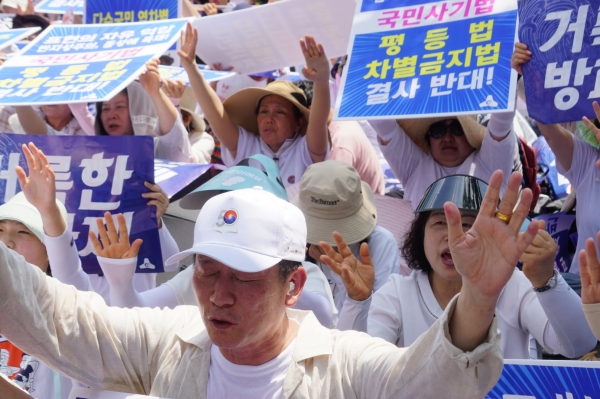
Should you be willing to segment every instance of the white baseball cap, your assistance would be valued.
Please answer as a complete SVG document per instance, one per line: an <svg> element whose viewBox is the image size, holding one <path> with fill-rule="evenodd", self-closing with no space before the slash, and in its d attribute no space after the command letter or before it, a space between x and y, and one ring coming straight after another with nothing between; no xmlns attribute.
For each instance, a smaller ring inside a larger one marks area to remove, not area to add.
<svg viewBox="0 0 600 399"><path fill-rule="evenodd" d="M216 196L207 201L199 213L194 231L194 246L171 257L166 262L166 266L175 263L191 254L201 254L214 259L236 270L244 272L259 272L274 266L282 260L302 262L305 256L307 230L305 218L298 208L259 187L230 191Z"/></svg>

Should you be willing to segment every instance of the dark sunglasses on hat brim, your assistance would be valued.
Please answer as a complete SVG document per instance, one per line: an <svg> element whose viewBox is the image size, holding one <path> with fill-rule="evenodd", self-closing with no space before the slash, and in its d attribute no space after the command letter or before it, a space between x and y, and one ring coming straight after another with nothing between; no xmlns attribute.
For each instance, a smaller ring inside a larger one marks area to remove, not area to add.
<svg viewBox="0 0 600 399"><path fill-rule="evenodd" d="M463 136L464 132L462 126L458 120L453 120L448 126L445 121L441 121L431 124L427 132L428 137L432 138L439 139L445 136L448 130L455 136Z"/></svg>

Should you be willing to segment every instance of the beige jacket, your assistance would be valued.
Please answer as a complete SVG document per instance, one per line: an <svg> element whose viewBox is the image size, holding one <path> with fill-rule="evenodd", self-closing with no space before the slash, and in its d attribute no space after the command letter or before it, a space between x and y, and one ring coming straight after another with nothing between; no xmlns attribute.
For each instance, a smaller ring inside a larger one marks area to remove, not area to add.
<svg viewBox="0 0 600 399"><path fill-rule="evenodd" d="M210 361L211 342L203 326L198 308L193 305L164 310L144 308L124 309L107 307L102 298L94 293L79 291L44 275L36 268L26 263L23 258L0 243L0 333L16 345L60 372L93 388L135 393L177 399L206 398ZM283 398L481 398L495 385L502 368L502 355L495 323L491 326L487 341L468 354L450 344L448 330L448 315L454 310L455 300L439 320L409 348L401 348L359 332L330 330L322 327L311 312L288 310L288 316L300 322L292 363L284 380Z"/></svg>
<svg viewBox="0 0 600 399"><path fill-rule="evenodd" d="M589 325L596 338L596 339L600 340L600 304L582 304L585 315Z"/></svg>

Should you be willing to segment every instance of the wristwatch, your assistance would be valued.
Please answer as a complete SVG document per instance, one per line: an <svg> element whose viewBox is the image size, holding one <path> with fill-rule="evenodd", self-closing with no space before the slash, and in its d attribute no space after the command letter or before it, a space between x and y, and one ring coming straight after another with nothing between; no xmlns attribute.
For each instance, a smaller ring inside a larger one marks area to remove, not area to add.
<svg viewBox="0 0 600 399"><path fill-rule="evenodd" d="M555 268L554 271L553 275L547 282L544 286L538 288L534 287L533 288L534 292L540 293L545 292L553 288L557 285L558 272Z"/></svg>

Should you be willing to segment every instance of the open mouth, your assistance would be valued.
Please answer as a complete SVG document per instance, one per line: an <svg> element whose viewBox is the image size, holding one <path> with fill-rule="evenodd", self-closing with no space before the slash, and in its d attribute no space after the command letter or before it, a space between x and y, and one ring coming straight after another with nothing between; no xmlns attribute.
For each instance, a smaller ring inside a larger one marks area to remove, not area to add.
<svg viewBox="0 0 600 399"><path fill-rule="evenodd" d="M222 319L213 318L208 321L217 329L226 329L234 325L232 322Z"/></svg>
<svg viewBox="0 0 600 399"><path fill-rule="evenodd" d="M447 266L454 266L454 264L451 253L450 253L449 249L445 249L442 253L441 256L443 264Z"/></svg>

